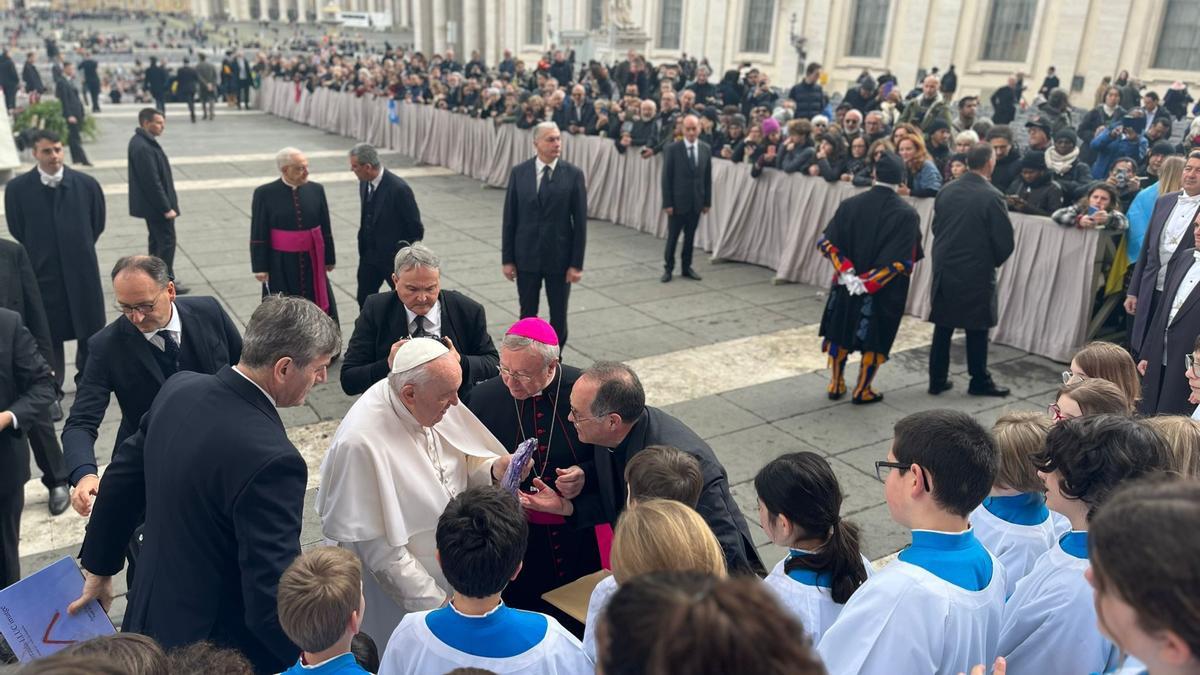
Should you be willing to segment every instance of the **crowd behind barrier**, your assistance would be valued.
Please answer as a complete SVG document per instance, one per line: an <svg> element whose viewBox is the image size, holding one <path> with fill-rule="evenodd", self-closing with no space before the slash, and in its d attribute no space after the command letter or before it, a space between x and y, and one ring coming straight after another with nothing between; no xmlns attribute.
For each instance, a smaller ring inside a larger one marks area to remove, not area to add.
<svg viewBox="0 0 1200 675"><path fill-rule="evenodd" d="M482 181L494 187L506 187L510 168L532 155L531 132L426 106L323 89L312 91L293 83L265 77L258 106L273 115L384 147ZM814 246L840 201L863 190L841 182L829 183L818 178L769 171L752 180L749 167L718 158L714 160L714 195L712 212L702 218L695 242L718 259L752 263L774 269L777 279L825 287L829 280L828 264ZM1012 213L1017 250L999 272L999 323L993 334L994 341L1059 361L1066 361L1085 340L1092 304L1094 261L1102 231L1058 227L1048 218ZM618 153L610 141L594 137L564 135L563 158L582 168L588 180L589 217L610 221L663 238L668 220L660 207L659 174L662 160ZM915 267L907 312L922 319L928 317L931 268L928 259ZM933 199L910 199L922 217L925 251L931 250Z"/></svg>

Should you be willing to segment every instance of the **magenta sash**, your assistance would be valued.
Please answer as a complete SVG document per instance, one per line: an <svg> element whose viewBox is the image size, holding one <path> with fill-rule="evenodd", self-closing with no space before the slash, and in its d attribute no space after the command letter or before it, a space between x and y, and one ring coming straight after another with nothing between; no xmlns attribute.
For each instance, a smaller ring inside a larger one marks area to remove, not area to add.
<svg viewBox="0 0 1200 675"><path fill-rule="evenodd" d="M536 511L526 509L525 514L528 522L532 524L541 525L565 525L566 519L560 515Z"/></svg>
<svg viewBox="0 0 1200 675"><path fill-rule="evenodd" d="M307 253L311 259L314 291L314 301L324 312L329 313L329 298L324 259L325 247L320 226L305 230L289 230L271 229L271 246L274 250L291 253Z"/></svg>

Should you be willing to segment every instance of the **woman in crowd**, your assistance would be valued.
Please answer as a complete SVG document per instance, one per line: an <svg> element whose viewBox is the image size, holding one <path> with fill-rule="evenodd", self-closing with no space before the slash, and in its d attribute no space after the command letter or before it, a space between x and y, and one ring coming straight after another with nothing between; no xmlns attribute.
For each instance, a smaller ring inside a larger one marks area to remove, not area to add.
<svg viewBox="0 0 1200 675"><path fill-rule="evenodd" d="M896 125L893 129L890 139L893 145L898 148L900 139L910 135L924 136L921 131L911 124L907 123L902 123Z"/></svg>
<svg viewBox="0 0 1200 675"><path fill-rule="evenodd" d="M724 105L740 106L744 95L743 89L740 83L740 75L738 71L734 69L730 69L725 72L721 81L718 86L718 93Z"/></svg>
<svg viewBox="0 0 1200 675"><path fill-rule="evenodd" d="M954 138L954 152L965 155L980 139L979 135L972 129L968 129L960 132Z"/></svg>
<svg viewBox="0 0 1200 675"><path fill-rule="evenodd" d="M1143 421L1162 437L1173 457L1173 470L1188 479L1200 479L1200 421L1180 415L1157 415Z"/></svg>
<svg viewBox="0 0 1200 675"><path fill-rule="evenodd" d="M1124 230L1128 228L1128 219L1119 209L1119 196L1115 189L1107 183L1093 183L1076 203L1057 209L1051 216L1054 221L1063 226L1089 229Z"/></svg>
<svg viewBox="0 0 1200 675"><path fill-rule="evenodd" d="M1090 379L1099 378L1117 385L1131 402L1136 403L1141 398L1141 384L1136 364L1128 351L1114 343L1103 341L1093 341L1084 346L1073 356L1068 370L1062 373L1062 385L1071 385Z"/></svg>
<svg viewBox="0 0 1200 675"><path fill-rule="evenodd" d="M947 176L944 182L948 182L956 179L967 173L969 169L967 163L966 155L963 153L956 153L952 155L947 163Z"/></svg>
<svg viewBox="0 0 1200 675"><path fill-rule="evenodd" d="M851 182L856 174L867 166L868 162L868 142L864 136L859 135L850 140L847 159L841 175L840 180L847 182Z"/></svg>
<svg viewBox="0 0 1200 675"><path fill-rule="evenodd" d="M1183 167L1187 161L1182 157L1174 156L1165 159L1159 167L1159 180L1154 184L1139 191L1127 212L1128 220L1128 229L1125 242L1130 271L1137 262L1155 205L1158 198L1181 189Z"/></svg>
<svg viewBox="0 0 1200 675"><path fill-rule="evenodd" d="M919 132L905 135L897 145L897 152L904 162L907 176L905 184L899 187L898 193L905 196L926 197L932 197L936 195L942 184L941 176L932 160L928 158L922 137Z"/></svg>
<svg viewBox="0 0 1200 675"><path fill-rule="evenodd" d="M827 132L830 124L829 120L824 114L818 114L811 119L814 136L819 136Z"/></svg>
<svg viewBox="0 0 1200 675"><path fill-rule="evenodd" d="M891 152L895 152L894 146L887 138L880 138L872 143L869 148L865 164L854 175L852 179L853 185L863 187L872 185L874 181L873 173L875 164L884 153Z"/></svg>
<svg viewBox="0 0 1200 675"><path fill-rule="evenodd" d="M516 124L517 128L522 129L531 129L538 124L545 121L544 100L540 95L532 95L525 101L523 114L517 119Z"/></svg>
<svg viewBox="0 0 1200 675"><path fill-rule="evenodd" d="M762 143L748 159L753 165L751 175L756 178L761 174L764 168L778 166L778 160L783 143L781 128L778 122L774 118L768 117L762 121L760 126L763 138Z"/></svg>
<svg viewBox="0 0 1200 675"><path fill-rule="evenodd" d="M1080 159L1080 149L1075 131L1068 127L1054 132L1052 146L1045 151L1045 163L1052 180L1061 186L1064 202L1068 203L1080 198L1085 187L1093 181L1090 166Z"/></svg>
<svg viewBox="0 0 1200 675"><path fill-rule="evenodd" d="M1200 538L1181 534L1200 530L1200 483L1188 480L1156 481L1142 480L1121 488L1097 511L1089 525L1089 570L1085 573L1094 590L1096 612L1100 631L1129 657L1122 672L1162 675L1173 673L1200 673L1200 603L1200 577L1196 573L1196 561L1200 554Z"/></svg>
<svg viewBox="0 0 1200 675"><path fill-rule="evenodd" d="M808 165L812 163L815 153L813 149L812 132L813 128L809 120L801 118L792 120L787 123L787 137L783 144L779 159L778 166L787 173L793 173L806 170Z"/></svg>
<svg viewBox="0 0 1200 675"><path fill-rule="evenodd" d="M808 175L813 176L820 176L830 183L838 181L846 167L845 152L845 144L839 133L827 133L819 137L819 142L814 156L815 162L808 169Z"/></svg>
<svg viewBox="0 0 1200 675"><path fill-rule="evenodd" d="M1048 407L1049 415L1054 423L1089 415L1108 414L1132 415L1134 408L1134 403L1116 384L1096 377L1079 382L1061 386L1055 402Z"/></svg>

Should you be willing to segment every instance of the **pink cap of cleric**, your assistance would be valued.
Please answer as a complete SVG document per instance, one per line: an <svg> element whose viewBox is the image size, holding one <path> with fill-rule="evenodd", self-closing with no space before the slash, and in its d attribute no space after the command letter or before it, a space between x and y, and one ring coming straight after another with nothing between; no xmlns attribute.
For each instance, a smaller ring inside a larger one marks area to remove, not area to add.
<svg viewBox="0 0 1200 675"><path fill-rule="evenodd" d="M535 317L520 319L507 330L506 334L518 335L547 345L558 346L559 342L557 334L551 325L542 319Z"/></svg>

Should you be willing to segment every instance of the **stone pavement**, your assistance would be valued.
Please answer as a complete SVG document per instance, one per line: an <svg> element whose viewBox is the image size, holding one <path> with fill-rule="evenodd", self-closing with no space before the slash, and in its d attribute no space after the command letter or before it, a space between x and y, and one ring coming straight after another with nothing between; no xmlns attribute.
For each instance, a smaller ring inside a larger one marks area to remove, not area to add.
<svg viewBox="0 0 1200 675"><path fill-rule="evenodd" d="M784 553L769 543L759 527L752 477L767 460L789 451L810 450L829 457L845 494L844 513L862 526L865 553L874 560L907 545L907 535L890 521L872 462L885 457L893 423L908 413L940 406L964 410L988 425L1005 410L1046 410L1063 366L995 344L990 352L994 377L1015 392L1008 400L967 397L963 347L958 342L953 353L954 390L935 399L925 392L929 325L906 320L893 359L882 368L876 383L888 400L866 408L826 399L826 373L815 330L824 304L821 289L800 285L773 285L771 270L740 263L711 264L698 254L696 268L704 280L660 283L662 242L621 225L591 220L585 276L571 295L571 338L564 359L580 367L596 359L628 360L645 378L649 400L681 418L709 442L729 472L733 490L769 566ZM277 177L272 157L281 146L294 145L310 153L312 179L327 185L339 262L332 276L344 339L349 338L357 311L354 298L358 196L344 153L355 141L257 113L231 114L222 106L215 122L188 123L185 109L171 106L162 145L172 158L181 204L177 274L195 293L215 295L242 325L259 302L259 287L251 276L248 259L249 205L253 187ZM426 243L443 258L443 287L460 290L483 303L494 339L517 317L516 289L500 275L498 245L503 192L436 167L415 166L412 159L385 153L385 164L413 185L426 227ZM108 228L97 244L102 276L120 255L146 250L145 225L127 216L125 146L135 126L136 107L108 106L98 121L100 137L87 147L108 197ZM85 521L72 511L51 519L46 512L46 492L36 479L29 482L22 531L23 568L26 574L78 549ZM303 405L280 413L310 466L310 488L316 487L318 465L334 428L353 400L341 393L335 368L330 382L316 387ZM108 460L119 415L114 399L96 444L102 464ZM310 489L305 511L304 545L313 545L322 539Z"/></svg>

